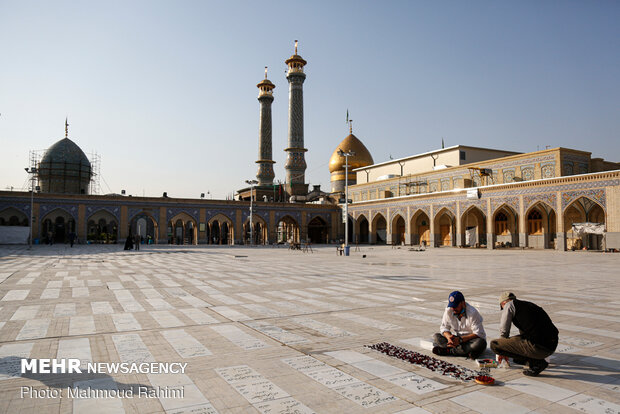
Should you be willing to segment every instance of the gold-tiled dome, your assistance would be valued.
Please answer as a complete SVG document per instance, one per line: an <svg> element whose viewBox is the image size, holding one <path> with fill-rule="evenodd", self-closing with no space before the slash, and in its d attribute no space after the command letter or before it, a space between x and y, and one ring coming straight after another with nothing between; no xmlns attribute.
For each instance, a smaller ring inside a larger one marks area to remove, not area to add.
<svg viewBox="0 0 620 414"><path fill-rule="evenodd" d="M344 171L345 157L338 154L339 150L346 152L352 151L356 154L348 158L349 168L349 172L353 169L363 167L374 164L373 158L368 150L362 142L354 135L351 134L342 141L334 151L330 159L329 168L330 173L337 171Z"/></svg>

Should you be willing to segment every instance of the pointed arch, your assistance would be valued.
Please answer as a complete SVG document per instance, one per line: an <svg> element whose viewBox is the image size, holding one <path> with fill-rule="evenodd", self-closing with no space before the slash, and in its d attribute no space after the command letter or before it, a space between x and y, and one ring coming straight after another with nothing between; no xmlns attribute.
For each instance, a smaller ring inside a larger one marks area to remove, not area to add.
<svg viewBox="0 0 620 414"><path fill-rule="evenodd" d="M461 226L463 233L463 240L461 240L461 245L472 247L479 247L487 244L487 230L486 215L478 205L472 205L465 209L461 215Z"/></svg>
<svg viewBox="0 0 620 414"><path fill-rule="evenodd" d="M455 232L456 217L452 210L445 206L438 210L434 217L435 239L435 246L454 246L456 241Z"/></svg>
<svg viewBox="0 0 620 414"><path fill-rule="evenodd" d="M524 214L526 235L527 239L527 246L540 249L555 248L556 228L556 214L554 209L547 203L541 200L531 204Z"/></svg>
<svg viewBox="0 0 620 414"><path fill-rule="evenodd" d="M430 246L430 219L428 214L426 210L418 208L414 213L411 218L410 222L411 242L412 245L417 245Z"/></svg>
<svg viewBox="0 0 620 414"><path fill-rule="evenodd" d="M585 234L580 236L573 231L573 224L586 222L606 224L606 212L603 206L598 202L587 196L582 196L573 200L564 208L563 217L564 221L562 230L566 237L566 248L569 250L580 250L584 248L588 249L599 250L603 248L603 239L602 235Z"/></svg>
<svg viewBox="0 0 620 414"><path fill-rule="evenodd" d="M355 242L358 244L366 244L370 243L370 225L366 215L362 213L360 214L355 222L356 232L357 237Z"/></svg>
<svg viewBox="0 0 620 414"><path fill-rule="evenodd" d="M374 214L371 225L371 243L378 244L385 244L387 240L387 220L382 212L378 212Z"/></svg>
<svg viewBox="0 0 620 414"><path fill-rule="evenodd" d="M511 247L519 245L519 237L518 230L519 216L511 204L503 203L494 210L492 218L493 226L492 230L494 239L493 242L496 246L503 247Z"/></svg>
<svg viewBox="0 0 620 414"><path fill-rule="evenodd" d="M391 241L393 245L400 245L405 243L406 225L405 219L402 215L398 213L392 216L391 225Z"/></svg>

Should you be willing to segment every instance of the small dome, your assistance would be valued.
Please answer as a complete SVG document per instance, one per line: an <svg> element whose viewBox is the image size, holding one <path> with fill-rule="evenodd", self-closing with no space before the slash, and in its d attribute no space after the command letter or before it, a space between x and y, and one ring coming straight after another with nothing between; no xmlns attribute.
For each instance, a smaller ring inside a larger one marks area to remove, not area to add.
<svg viewBox="0 0 620 414"><path fill-rule="evenodd" d="M348 158L349 172L353 169L363 167L374 164L373 158L368 150L362 142L354 135L351 134L342 141L334 151L330 159L329 168L330 173L337 171L344 171L345 157L339 155L337 151L341 150L345 152L352 151L356 154Z"/></svg>

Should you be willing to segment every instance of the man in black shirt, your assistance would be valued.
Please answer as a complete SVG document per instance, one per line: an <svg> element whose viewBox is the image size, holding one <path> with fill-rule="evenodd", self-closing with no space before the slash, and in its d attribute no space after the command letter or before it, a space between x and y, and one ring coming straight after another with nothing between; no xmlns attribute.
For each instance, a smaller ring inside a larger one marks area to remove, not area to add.
<svg viewBox="0 0 620 414"><path fill-rule="evenodd" d="M523 374L529 376L536 376L548 366L545 358L554 353L558 343L558 331L545 311L540 307L530 302L518 300L512 292L506 291L500 297L500 307L502 311L500 325L500 338L491 341L490 347L498 356L498 360L507 360L510 356L516 361L521 360L529 366L524 369ZM515 325L520 331L520 335L509 337L511 324Z"/></svg>

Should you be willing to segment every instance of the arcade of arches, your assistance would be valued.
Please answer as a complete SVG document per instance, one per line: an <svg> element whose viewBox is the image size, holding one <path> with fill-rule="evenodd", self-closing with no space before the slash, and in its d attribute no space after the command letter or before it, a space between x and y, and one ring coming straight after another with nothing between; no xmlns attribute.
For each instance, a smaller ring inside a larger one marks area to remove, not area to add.
<svg viewBox="0 0 620 414"><path fill-rule="evenodd" d="M582 196L566 201L560 210L558 205L554 208L546 200L534 201L526 208L516 203L507 203L495 202L495 208L491 209L491 203L479 203L467 206L468 202L456 203L453 208L428 206L423 209L419 207L409 207L409 214L396 213L387 221L389 210L373 211L367 208L358 212L353 211L355 233L352 239L361 244L421 245L435 247L447 246L495 248L504 247L526 247L540 249L561 249L576 250L584 248L597 250L605 248L604 236L591 234L577 235L573 230L573 224L586 222L607 224L607 214L603 205L587 196ZM370 223L367 217L373 217Z"/></svg>

